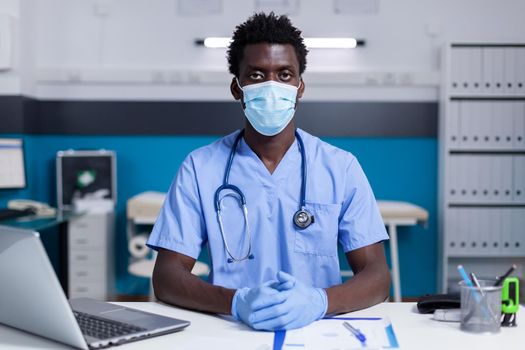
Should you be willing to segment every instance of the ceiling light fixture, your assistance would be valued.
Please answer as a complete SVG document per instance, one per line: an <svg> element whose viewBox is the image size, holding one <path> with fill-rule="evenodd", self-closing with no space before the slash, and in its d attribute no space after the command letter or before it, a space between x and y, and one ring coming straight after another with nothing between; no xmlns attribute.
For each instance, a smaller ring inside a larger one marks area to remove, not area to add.
<svg viewBox="0 0 525 350"><path fill-rule="evenodd" d="M324 38L304 38L304 42L308 49L312 49L317 48L340 49L344 49L355 48L359 46L364 46L365 42L366 41L358 39L347 37L342 37L334 38L326 37ZM232 39L228 37L207 37L207 38L195 40L195 44L200 46L204 46L208 48L227 48L229 45Z"/></svg>

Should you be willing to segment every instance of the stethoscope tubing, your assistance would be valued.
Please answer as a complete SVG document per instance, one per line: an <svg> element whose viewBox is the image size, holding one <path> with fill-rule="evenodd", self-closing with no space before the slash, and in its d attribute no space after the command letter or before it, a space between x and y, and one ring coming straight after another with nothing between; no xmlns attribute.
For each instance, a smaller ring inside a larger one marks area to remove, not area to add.
<svg viewBox="0 0 525 350"><path fill-rule="evenodd" d="M229 263L242 261L248 259L253 259L251 241L251 232L248 219L248 211L246 203L246 199L241 189L234 185L228 183L231 168L237 147L244 134L244 128L238 134L232 146L229 156L223 179L223 184L216 189L214 196L214 206L217 216L217 220L226 251L229 257L228 260ZM240 257L235 257L231 252L224 231L221 213L221 200L227 196L220 198L220 193L224 190L231 190L239 197L240 205L243 211L245 226L248 238L248 249L247 253ZM302 160L301 165L302 179L301 188L300 209L294 216L294 220L299 212L303 212L309 215L313 219L313 217L305 210L306 202L306 192L307 170L305 150L304 144L302 139L296 129L295 136L298 141ZM311 220L308 224L309 225L313 220ZM303 229L306 227L298 227Z"/></svg>

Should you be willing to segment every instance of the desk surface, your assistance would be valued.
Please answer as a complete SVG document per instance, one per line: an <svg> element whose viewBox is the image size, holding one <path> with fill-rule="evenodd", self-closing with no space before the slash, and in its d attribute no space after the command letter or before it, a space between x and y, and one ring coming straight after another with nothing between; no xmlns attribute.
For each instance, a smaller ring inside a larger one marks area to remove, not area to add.
<svg viewBox="0 0 525 350"><path fill-rule="evenodd" d="M64 210L63 212L59 210L55 216L49 217L28 216L5 220L0 221L0 225L10 226L15 228L39 231L65 223L75 218L82 216L84 214L77 212Z"/></svg>
<svg viewBox="0 0 525 350"><path fill-rule="evenodd" d="M487 349L515 349L525 344L525 313L522 306L517 318L519 327L515 328L503 328L499 334L493 335L473 335L462 332L459 328L459 323L446 323L433 321L430 315L422 315L415 312L415 303L383 303L370 308L349 314L352 317L384 317L388 316L391 320L399 342L401 349L423 349L427 350L440 349L456 349L469 348L478 350ZM155 313L191 321L191 325L183 331L120 346L113 348L117 350L144 349L224 349L233 350L238 349L271 350L273 343L273 332L256 332L241 324L224 317L204 314L176 308L156 303L118 303L127 306ZM0 349L68 349L68 347L4 326L0 324Z"/></svg>

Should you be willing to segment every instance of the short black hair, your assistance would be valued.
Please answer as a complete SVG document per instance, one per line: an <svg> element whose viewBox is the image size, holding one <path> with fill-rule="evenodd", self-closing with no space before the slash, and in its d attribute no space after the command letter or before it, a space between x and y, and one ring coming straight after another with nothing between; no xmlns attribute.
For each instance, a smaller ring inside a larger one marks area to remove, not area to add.
<svg viewBox="0 0 525 350"><path fill-rule="evenodd" d="M299 63L299 73L302 75L306 67L306 56L308 52L301 36L301 31L292 25L288 17L284 15L278 16L272 12L268 14L261 12L253 15L244 22L236 27L230 44L227 53L227 58L230 72L237 77L239 76L239 66L243 56L245 47L250 44L266 43L275 44L290 44L294 47Z"/></svg>

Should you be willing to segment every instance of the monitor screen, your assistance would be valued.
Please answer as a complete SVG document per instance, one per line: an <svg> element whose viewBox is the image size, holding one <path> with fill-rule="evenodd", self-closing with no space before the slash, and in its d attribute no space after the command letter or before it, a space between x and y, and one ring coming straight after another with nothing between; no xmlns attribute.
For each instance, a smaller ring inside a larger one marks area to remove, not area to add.
<svg viewBox="0 0 525 350"><path fill-rule="evenodd" d="M115 152L103 150L81 151L70 150L68 151L60 151L57 155L57 198L59 208L66 209L71 209L74 205L75 200L91 197L95 197L109 199L116 201L115 164Z"/></svg>
<svg viewBox="0 0 525 350"><path fill-rule="evenodd" d="M15 138L0 138L0 189L19 188L24 188L26 184L24 159L23 144L23 140Z"/></svg>

